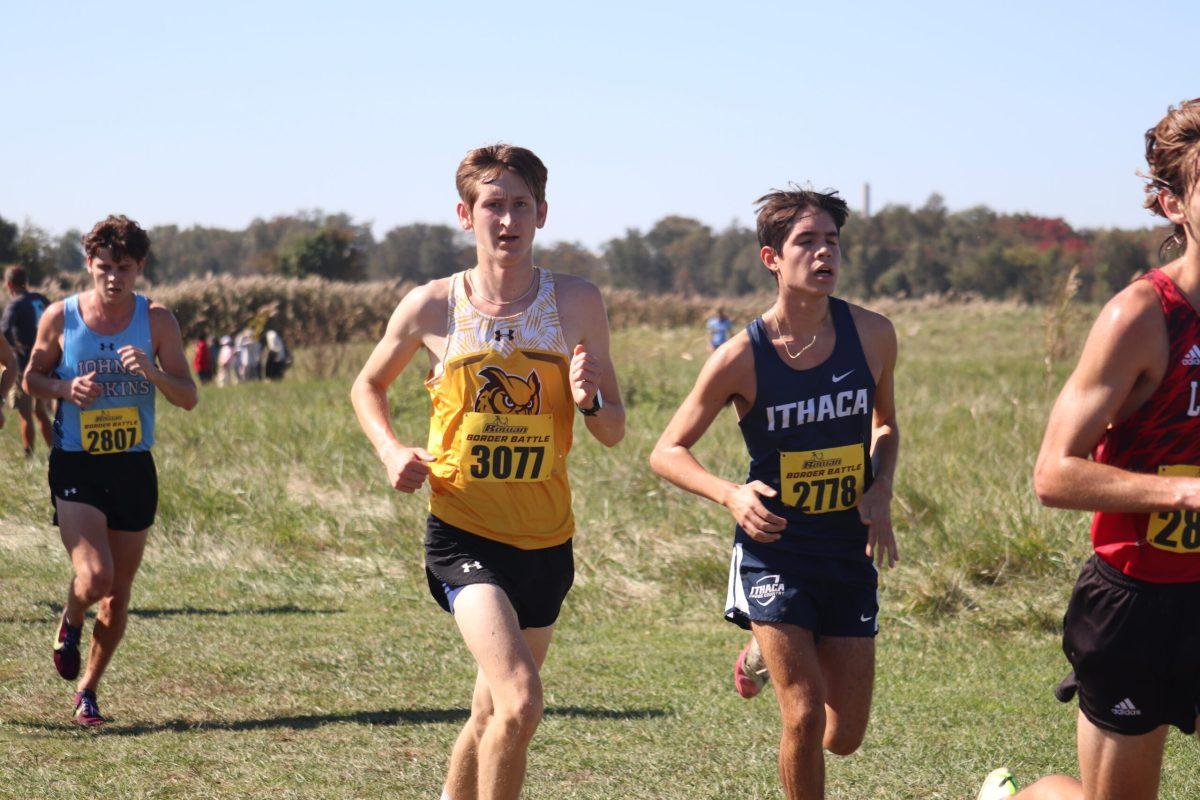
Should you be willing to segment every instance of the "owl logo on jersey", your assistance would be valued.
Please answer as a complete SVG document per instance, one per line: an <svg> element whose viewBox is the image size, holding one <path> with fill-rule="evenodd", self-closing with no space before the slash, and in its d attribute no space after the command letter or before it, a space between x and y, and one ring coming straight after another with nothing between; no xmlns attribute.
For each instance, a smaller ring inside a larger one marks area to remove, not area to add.
<svg viewBox="0 0 1200 800"><path fill-rule="evenodd" d="M527 379L509 374L497 367L489 366L478 373L486 382L476 395L473 411L482 413L535 415L540 413L540 380L536 370L531 371Z"/></svg>

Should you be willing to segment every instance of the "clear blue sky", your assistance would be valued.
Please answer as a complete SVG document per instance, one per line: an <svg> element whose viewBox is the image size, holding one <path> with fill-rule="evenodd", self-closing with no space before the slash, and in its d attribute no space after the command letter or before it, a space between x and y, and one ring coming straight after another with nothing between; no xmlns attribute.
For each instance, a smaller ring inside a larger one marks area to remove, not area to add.
<svg viewBox="0 0 1200 800"><path fill-rule="evenodd" d="M242 227L252 219L317 207L374 223L376 235L397 223L453 221L453 171L465 150L501 139L533 148L550 167L548 240L579 240L591 246L674 212L717 226L750 221L753 198L790 180L839 188L857 208L864 180L872 184L872 205L921 203L936 190L953 210L976 205L1062 217L1075 226L1143 226L1151 220L1139 207L1143 133L1173 102L1200 94L1191 37L1200 27L1200 2L820 3L500 3L305 2L101 3L6 3L0 17L4 120L0 128L0 217L39 224L56 234L119 210L145 223Z"/></svg>

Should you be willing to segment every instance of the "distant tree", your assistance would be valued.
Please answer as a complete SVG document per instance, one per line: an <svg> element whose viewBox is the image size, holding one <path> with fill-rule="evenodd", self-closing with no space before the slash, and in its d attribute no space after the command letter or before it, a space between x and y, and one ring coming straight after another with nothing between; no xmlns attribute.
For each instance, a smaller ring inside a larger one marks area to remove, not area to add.
<svg viewBox="0 0 1200 800"><path fill-rule="evenodd" d="M1150 269L1150 255L1145 234L1119 230L1104 230L1097 233L1093 244L1094 252L1094 264L1086 291L1093 301L1103 301L1124 287L1132 278Z"/></svg>
<svg viewBox="0 0 1200 800"><path fill-rule="evenodd" d="M15 247L15 262L25 267L30 284L39 283L54 271L53 246L46 231L29 222L22 226Z"/></svg>
<svg viewBox="0 0 1200 800"><path fill-rule="evenodd" d="M352 229L341 227L324 229L299 235L280 246L278 268L280 274L290 277L300 277L317 276L332 280L353 281L363 279L365 272L365 254L357 243Z"/></svg>
<svg viewBox="0 0 1200 800"><path fill-rule="evenodd" d="M657 256L638 230L632 228L627 230L623 238L609 240L603 247L603 255L608 266L615 287L632 288L650 291L665 291L671 287L671 277L664 264Z"/></svg>
<svg viewBox="0 0 1200 800"><path fill-rule="evenodd" d="M611 282L607 266L601 259L581 244L569 242L557 242L547 247L535 247L535 263L552 270L577 276L588 280L598 285L606 285Z"/></svg>
<svg viewBox="0 0 1200 800"><path fill-rule="evenodd" d="M468 248L465 235L450 226L418 223L391 228L373 249L370 259L370 272L373 277L423 282L448 275L474 263L474 248Z"/></svg>
<svg viewBox="0 0 1200 800"><path fill-rule="evenodd" d="M0 216L0 264L6 264L16 261L17 257L17 251L16 247L18 236L18 228L16 224L8 221Z"/></svg>
<svg viewBox="0 0 1200 800"><path fill-rule="evenodd" d="M52 257L55 269L60 272L77 273L84 267L85 258L82 243L82 235L80 231L72 229L63 234L57 241L54 247Z"/></svg>

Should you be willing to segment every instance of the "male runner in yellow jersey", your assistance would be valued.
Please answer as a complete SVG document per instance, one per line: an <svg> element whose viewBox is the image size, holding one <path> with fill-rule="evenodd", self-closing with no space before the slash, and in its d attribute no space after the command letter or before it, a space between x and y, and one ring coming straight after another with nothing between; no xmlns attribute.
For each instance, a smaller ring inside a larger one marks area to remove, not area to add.
<svg viewBox="0 0 1200 800"><path fill-rule="evenodd" d="M451 800L511 800L521 793L528 744L540 720L543 704L539 674L559 610L573 579L571 540L574 529L566 467L576 409L585 415L588 432L609 447L624 436L625 416L609 354L608 322L601 295L591 282L533 266L533 239L546 220L546 168L530 150L503 144L471 150L458 167L458 216L462 229L475 232L477 265L414 289L399 302L385 333L356 380L350 395L361 425L377 451L393 488L412 494L428 479L431 491L426 541L426 571L433 597L453 616L478 667L470 718L455 743L442 796ZM421 348L430 359L427 381L433 407L427 448L399 443L388 419L387 389Z"/></svg>

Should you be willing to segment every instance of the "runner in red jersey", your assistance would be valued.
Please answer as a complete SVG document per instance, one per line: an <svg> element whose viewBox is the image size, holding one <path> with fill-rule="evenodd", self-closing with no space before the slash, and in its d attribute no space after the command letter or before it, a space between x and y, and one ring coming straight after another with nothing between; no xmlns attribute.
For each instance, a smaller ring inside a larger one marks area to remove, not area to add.
<svg viewBox="0 0 1200 800"><path fill-rule="evenodd" d="M1192 734L1200 712L1200 314L1200 97L1173 108L1145 137L1149 170L1146 207L1175 224L1169 243L1182 250L1182 256L1133 282L1106 305L1092 329L1078 363L1053 408L1035 469L1035 489L1045 505L1096 511L1091 536L1096 553L1083 568L1064 618L1063 649L1073 669L1055 693L1065 703L1078 693L1077 741L1081 779L1054 774L1016 794L1025 799L1143 800L1157 797L1165 740L1171 725ZM991 773L977 797L983 800L1012 796L1016 785L1005 769Z"/></svg>
<svg viewBox="0 0 1200 800"><path fill-rule="evenodd" d="M1163 378L1150 397L1127 418L1115 424L1104 435L1093 451L1093 461L1132 472L1195 477L1200 475L1200 315L1165 270L1156 269L1141 277L1154 288L1166 325L1168 352ZM1174 508L1150 513L1102 510L1094 515L1091 532L1093 547L1099 558L1127 576L1156 583L1200 582L1200 512Z"/></svg>

